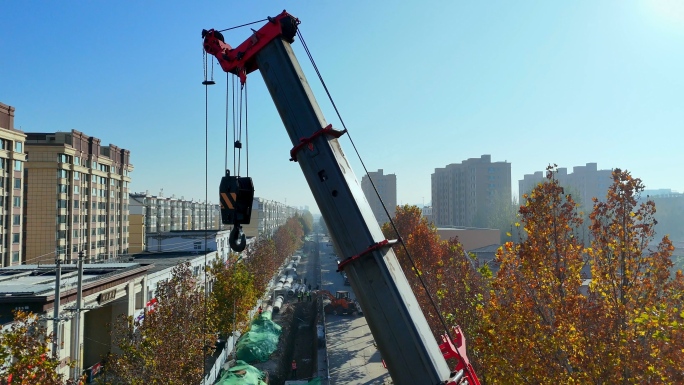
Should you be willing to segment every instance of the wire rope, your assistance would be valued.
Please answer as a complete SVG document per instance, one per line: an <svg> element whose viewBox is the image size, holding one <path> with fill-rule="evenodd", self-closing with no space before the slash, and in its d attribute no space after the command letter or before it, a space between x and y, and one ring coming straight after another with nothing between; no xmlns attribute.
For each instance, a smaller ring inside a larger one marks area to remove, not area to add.
<svg viewBox="0 0 684 385"><path fill-rule="evenodd" d="M239 28L262 22L264 21L268 21L268 18L267 18L265 19L264 19L248 23L232 27L220 30L218 30L218 32L222 32Z"/></svg>

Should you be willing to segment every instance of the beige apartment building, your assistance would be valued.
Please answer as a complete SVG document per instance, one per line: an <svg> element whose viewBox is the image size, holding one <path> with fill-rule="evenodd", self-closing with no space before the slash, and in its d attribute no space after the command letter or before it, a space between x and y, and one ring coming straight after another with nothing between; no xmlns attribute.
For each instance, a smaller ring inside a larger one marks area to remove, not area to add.
<svg viewBox="0 0 684 385"><path fill-rule="evenodd" d="M366 175L362 177L361 186L365 196L368 201L377 221L381 225L389 221L387 214L384 207L386 207L390 217L394 217L396 211L397 201L397 182L395 174L389 174L385 175L382 168L375 172L370 172ZM374 184L377 192L373 188Z"/></svg>
<svg viewBox="0 0 684 385"><path fill-rule="evenodd" d="M128 253L129 244L128 235L129 225L128 192L133 166L130 162L130 152L114 145L101 146L100 139L73 130L69 132L43 133L27 133L26 144L27 157L24 194L26 203L24 230L25 234L24 256L27 263L34 264L54 261L56 255L68 262L77 258L79 252L83 251L87 261L107 260Z"/></svg>
<svg viewBox="0 0 684 385"><path fill-rule="evenodd" d="M476 220L479 216L485 215L492 206L493 201L497 199L511 199L511 164L507 162L491 162L491 155L483 155L479 158L471 158L456 164L450 164L443 168L436 168L431 177L432 213L432 220L438 227L445 226L462 226L471 227L479 225Z"/></svg>
<svg viewBox="0 0 684 385"><path fill-rule="evenodd" d="M14 107L0 103L0 238L0 267L22 264L23 256L22 249L24 240L22 236L23 212L25 206L23 198L23 173L26 156L23 150L26 137L24 133L14 128Z"/></svg>

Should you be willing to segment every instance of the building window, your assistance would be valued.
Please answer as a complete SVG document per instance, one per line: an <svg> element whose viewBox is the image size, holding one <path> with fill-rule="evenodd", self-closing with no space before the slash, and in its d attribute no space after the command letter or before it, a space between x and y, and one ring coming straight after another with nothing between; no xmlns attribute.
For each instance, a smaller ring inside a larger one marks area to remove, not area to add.
<svg viewBox="0 0 684 385"><path fill-rule="evenodd" d="M17 214L14 214L13 217L13 225L20 225L21 223L21 215Z"/></svg>
<svg viewBox="0 0 684 385"><path fill-rule="evenodd" d="M69 177L69 173L67 170L59 169L57 172L58 178L68 179Z"/></svg>
<svg viewBox="0 0 684 385"><path fill-rule="evenodd" d="M79 215L74 215L73 218L73 223L79 223Z"/></svg>
<svg viewBox="0 0 684 385"><path fill-rule="evenodd" d="M57 208L60 209L64 209L68 208L68 204L67 200L63 199L59 199L57 202Z"/></svg>
<svg viewBox="0 0 684 385"><path fill-rule="evenodd" d="M74 205L73 207L77 209L79 208L79 200L74 200Z"/></svg>
<svg viewBox="0 0 684 385"><path fill-rule="evenodd" d="M59 230L58 233L58 239L66 239L66 230Z"/></svg>
<svg viewBox="0 0 684 385"><path fill-rule="evenodd" d="M18 160L15 160L14 163L14 170L17 171L21 171L22 169L22 162Z"/></svg>
<svg viewBox="0 0 684 385"><path fill-rule="evenodd" d="M19 251L15 251L13 252L12 253L12 263L19 262L20 258L19 253Z"/></svg>
<svg viewBox="0 0 684 385"><path fill-rule="evenodd" d="M57 218L57 223L60 224L66 224L67 222L67 216L65 215L58 215Z"/></svg>
<svg viewBox="0 0 684 385"><path fill-rule="evenodd" d="M14 197L13 200L13 207L21 207L21 197Z"/></svg>
<svg viewBox="0 0 684 385"><path fill-rule="evenodd" d="M14 151L17 152L21 153L23 148L23 143L21 142L15 142L15 147Z"/></svg>
<svg viewBox="0 0 684 385"><path fill-rule="evenodd" d="M78 186L74 186L74 194L79 194L80 187Z"/></svg>
<svg viewBox="0 0 684 385"><path fill-rule="evenodd" d="M201 242L194 242L194 249L197 250L201 250Z"/></svg>
<svg viewBox="0 0 684 385"><path fill-rule="evenodd" d="M68 189L67 185L61 184L59 184L57 188L58 192L58 193L62 194L66 194L68 190Z"/></svg>
<svg viewBox="0 0 684 385"><path fill-rule="evenodd" d="M18 244L20 241L20 234L16 233L13 233L13 237L12 240L13 238L13 243Z"/></svg>
<svg viewBox="0 0 684 385"><path fill-rule="evenodd" d="M76 156L75 158L74 156L74 165L80 165L80 157Z"/></svg>
<svg viewBox="0 0 684 385"><path fill-rule="evenodd" d="M14 182L14 188L17 189L21 189L21 179L16 179L15 177Z"/></svg>

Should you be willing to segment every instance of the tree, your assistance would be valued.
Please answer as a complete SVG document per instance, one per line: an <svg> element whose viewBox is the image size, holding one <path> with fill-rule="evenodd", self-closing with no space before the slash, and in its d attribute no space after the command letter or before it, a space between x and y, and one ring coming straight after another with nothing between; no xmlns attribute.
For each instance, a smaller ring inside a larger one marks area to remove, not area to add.
<svg viewBox="0 0 684 385"><path fill-rule="evenodd" d="M395 246L394 250L433 333L437 341L452 326L461 325L466 337L472 336L474 331L478 329L479 321L478 307L482 304L484 282L456 239L445 241L441 240L433 224L428 222L418 207L406 205L397 207L393 221L413 260L415 268L405 250L399 246ZM382 226L383 232L388 239L396 238L397 234L389 222ZM425 284L425 288L418 277L420 276ZM447 325L442 324L443 319ZM432 304L433 300L437 308Z"/></svg>
<svg viewBox="0 0 684 385"><path fill-rule="evenodd" d="M215 325L212 317L213 307L207 298L203 289L199 288L188 263L183 263L174 267L171 279L157 284L157 304L153 310L147 311L142 321L134 320L130 317L121 317L114 326L113 335L113 343L121 351L108 359L108 370L115 378L111 384L125 383L134 385L151 384L167 384L172 385L199 384L203 377L205 356L212 353L215 340Z"/></svg>
<svg viewBox="0 0 684 385"><path fill-rule="evenodd" d="M273 238L278 255L278 260L283 261L297 250L301 245L303 236L304 236L301 223L294 217L291 217L282 225L276 230Z"/></svg>
<svg viewBox="0 0 684 385"><path fill-rule="evenodd" d="M247 327L249 322L248 311L254 307L259 295L263 289L259 290L255 287L253 274L249 271L246 264L234 260L227 264L217 263L212 268L212 274L216 277L211 295L213 301L216 305L216 316L218 329L223 336L228 335L234 330L242 330Z"/></svg>
<svg viewBox="0 0 684 385"><path fill-rule="evenodd" d="M581 334L580 326L586 306L586 299L580 292L582 282L580 272L584 263L582 243L575 232L582 221L572 196L565 194L551 167L547 170L547 180L533 189L520 209L523 234L518 243L508 241L497 253L497 260L502 264L493 283L487 307L483 309L484 329L481 334L488 381L494 383L571 383L590 380L582 369L586 336Z"/></svg>
<svg viewBox="0 0 684 385"><path fill-rule="evenodd" d="M514 223L517 221L517 206L518 208L517 198L512 198L505 193L501 192L493 196L490 201L486 206L480 206L477 211L474 220L474 226L484 228L497 229L501 231L501 241L511 240L512 235L510 236L506 233L515 233Z"/></svg>
<svg viewBox="0 0 684 385"><path fill-rule="evenodd" d="M591 349L602 353L596 368L596 377L615 383L684 383L684 373L681 369L684 365L684 313L681 308L684 298L684 282L680 270L673 278L670 272L674 247L666 235L652 250L650 246L654 236L656 206L651 200L637 204L644 187L640 179L632 177L629 172L615 169L612 175L613 181L603 202L595 199L591 220L592 242L588 252L592 259L592 280L590 292L598 310L595 314L596 323L601 328L595 328L590 342Z"/></svg>
<svg viewBox="0 0 684 385"><path fill-rule="evenodd" d="M307 210L305 210L301 215L297 215L296 217L299 221L302 227L302 228L304 235L307 235L311 233L313 229L313 217L311 213Z"/></svg>
<svg viewBox="0 0 684 385"><path fill-rule="evenodd" d="M53 385L74 384L70 379L65 382L64 376L57 372L60 363L58 359L49 353L49 345L53 338L53 334L47 334L45 326L41 322L34 314L21 311L17 311L11 326L0 334L0 366L3 370L2 376L8 385L32 385L36 384Z"/></svg>
<svg viewBox="0 0 684 385"><path fill-rule="evenodd" d="M272 239L267 239L263 238L257 240L253 246L246 250L244 261L247 269L253 277L253 281L254 289L259 293L266 289L268 283L276 272L278 268L283 261L278 259L275 243Z"/></svg>

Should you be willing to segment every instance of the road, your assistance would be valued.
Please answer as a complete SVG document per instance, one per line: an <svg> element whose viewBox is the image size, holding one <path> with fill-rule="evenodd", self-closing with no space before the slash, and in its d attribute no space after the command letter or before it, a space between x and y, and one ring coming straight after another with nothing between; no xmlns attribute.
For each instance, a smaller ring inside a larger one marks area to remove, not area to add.
<svg viewBox="0 0 684 385"><path fill-rule="evenodd" d="M326 315L325 324L327 333L326 340L330 377L329 385L354 384L392 384L388 371L383 366L379 352L374 344L374 340L363 316L352 316L346 315L338 316ZM324 237L320 242L321 288L334 293L339 290L351 291L351 286L344 286L342 274L336 272L337 266L337 258L334 254L332 246L328 246L328 240Z"/></svg>

